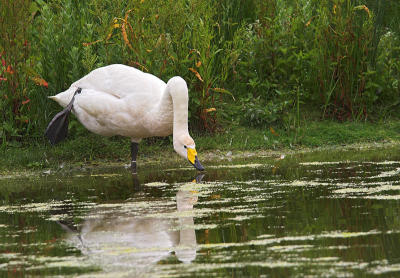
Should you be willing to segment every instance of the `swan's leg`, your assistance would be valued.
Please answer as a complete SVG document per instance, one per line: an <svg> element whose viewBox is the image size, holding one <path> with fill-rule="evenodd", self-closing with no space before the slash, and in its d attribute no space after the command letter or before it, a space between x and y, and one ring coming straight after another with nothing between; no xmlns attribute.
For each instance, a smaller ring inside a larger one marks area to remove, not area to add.
<svg viewBox="0 0 400 278"><path fill-rule="evenodd" d="M136 162L138 150L138 146L139 144L135 142L131 142L131 154L132 158L131 163L131 167L132 173L136 173L137 169L137 164Z"/></svg>
<svg viewBox="0 0 400 278"><path fill-rule="evenodd" d="M142 191L142 190L138 177L137 173L132 172L132 178L133 186L132 188L134 192L137 192Z"/></svg>

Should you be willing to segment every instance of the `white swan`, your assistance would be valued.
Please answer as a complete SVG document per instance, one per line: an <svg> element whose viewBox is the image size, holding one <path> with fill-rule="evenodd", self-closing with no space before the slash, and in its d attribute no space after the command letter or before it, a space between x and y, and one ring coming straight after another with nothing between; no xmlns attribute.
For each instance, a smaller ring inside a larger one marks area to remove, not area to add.
<svg viewBox="0 0 400 278"><path fill-rule="evenodd" d="M97 134L108 136L119 135L131 138L132 168L136 170L136 157L139 143L141 139L156 136L167 136L173 133L173 145L176 152L187 160L199 170L205 170L197 158L197 153L195 149L195 143L188 131L188 90L186 82L180 77L172 77L167 84L155 76L125 65L114 64L96 69L71 85L69 89L50 98L58 102L61 106L69 108L60 113L68 114L71 109L81 123L89 130ZM49 125L46 135L49 129L60 131L60 129L67 128L65 123L56 123L56 116Z"/></svg>

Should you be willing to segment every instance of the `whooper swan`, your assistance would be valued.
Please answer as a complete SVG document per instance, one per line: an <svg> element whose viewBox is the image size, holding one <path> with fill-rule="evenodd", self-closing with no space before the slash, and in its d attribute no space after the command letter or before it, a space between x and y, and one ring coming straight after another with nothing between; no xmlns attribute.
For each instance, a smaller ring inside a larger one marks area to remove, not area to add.
<svg viewBox="0 0 400 278"><path fill-rule="evenodd" d="M90 131L105 136L121 135L131 138L132 169L136 172L136 160L138 149L138 143L144 138L156 136L167 136L173 133L173 145L176 152L181 156L185 158L198 170L205 170L198 159L194 141L188 131L188 90L186 82L179 76L173 77L166 83L155 76L125 65L115 64L96 69L71 85L69 89L54 96L49 97L65 108L62 112L58 113L50 123L45 133L53 145L66 138L68 127L68 114L72 111L81 123Z"/></svg>

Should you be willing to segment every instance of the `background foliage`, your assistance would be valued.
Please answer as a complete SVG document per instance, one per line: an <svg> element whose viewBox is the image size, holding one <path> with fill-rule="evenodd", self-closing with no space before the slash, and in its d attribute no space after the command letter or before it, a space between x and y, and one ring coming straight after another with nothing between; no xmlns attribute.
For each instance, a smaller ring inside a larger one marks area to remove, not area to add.
<svg viewBox="0 0 400 278"><path fill-rule="evenodd" d="M173 1L133 0L112 1L108 0L64 0L0 0L0 136L3 142L25 138L41 138L47 123L60 108L45 97L69 88L70 84L97 67L115 63L123 63L154 74L166 81L172 76L180 75L188 82L190 95L190 122L193 129L214 132L229 124L268 128L272 126L288 130L297 130L305 120L327 118L338 120L380 120L396 116L400 102L399 79L400 75L399 48L399 26L400 2L372 0L224 0L220 1L186 0Z"/></svg>

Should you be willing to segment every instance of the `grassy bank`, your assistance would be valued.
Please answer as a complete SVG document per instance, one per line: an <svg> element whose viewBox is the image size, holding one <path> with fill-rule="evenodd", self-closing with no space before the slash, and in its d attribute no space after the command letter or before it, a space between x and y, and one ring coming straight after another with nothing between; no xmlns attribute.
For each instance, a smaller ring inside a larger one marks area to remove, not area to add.
<svg viewBox="0 0 400 278"><path fill-rule="evenodd" d="M400 122L370 123L359 123L355 122L343 123L326 121L322 122L312 122L304 126L299 130L287 131L276 129L255 129L236 126L214 135L204 134L191 134L195 139L200 158L204 162L211 161L217 158L231 156L230 151L233 156L248 152L256 154L270 154L275 155L292 151L296 152L306 148L311 149L334 146L341 148L345 145L360 143L364 144L378 142L400 142ZM121 137L107 138L95 135L88 132L84 132L79 135L71 136L65 141L56 146L50 146L44 139L23 143L14 142L1 146L0 172L27 170L56 169L67 167L76 167L92 165L109 165L113 164L120 165L128 164L130 160L129 140ZM139 163L173 163L187 165L173 150L171 137L165 138L152 138L144 141L140 144L139 155Z"/></svg>

